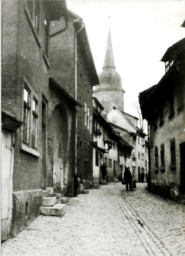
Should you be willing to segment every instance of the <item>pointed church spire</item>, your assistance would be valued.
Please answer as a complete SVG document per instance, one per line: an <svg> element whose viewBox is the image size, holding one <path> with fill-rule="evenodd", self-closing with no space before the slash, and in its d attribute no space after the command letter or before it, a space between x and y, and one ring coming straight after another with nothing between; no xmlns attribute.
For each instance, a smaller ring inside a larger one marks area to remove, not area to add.
<svg viewBox="0 0 185 256"><path fill-rule="evenodd" d="M113 52L112 43L110 29L110 16L109 18L109 28L107 42L106 51L105 55L104 64L103 68L110 67L116 68L115 67Z"/></svg>

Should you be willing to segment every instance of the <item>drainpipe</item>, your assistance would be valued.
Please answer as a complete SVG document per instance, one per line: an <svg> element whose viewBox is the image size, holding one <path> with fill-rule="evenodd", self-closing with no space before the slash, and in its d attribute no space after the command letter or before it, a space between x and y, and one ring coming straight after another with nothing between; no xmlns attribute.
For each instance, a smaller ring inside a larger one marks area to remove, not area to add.
<svg viewBox="0 0 185 256"><path fill-rule="evenodd" d="M74 37L74 75L75 91L75 99L77 102L78 90L78 83L77 78L78 80L77 67L78 58L77 53L77 37L80 31L82 31L83 28L84 30L84 24L82 20L83 19L78 19L80 20L75 20L74 23L77 22L81 22L81 26L76 32L75 30ZM77 136L78 124L78 120L77 111L76 109L76 113L75 128L75 176L77 176Z"/></svg>

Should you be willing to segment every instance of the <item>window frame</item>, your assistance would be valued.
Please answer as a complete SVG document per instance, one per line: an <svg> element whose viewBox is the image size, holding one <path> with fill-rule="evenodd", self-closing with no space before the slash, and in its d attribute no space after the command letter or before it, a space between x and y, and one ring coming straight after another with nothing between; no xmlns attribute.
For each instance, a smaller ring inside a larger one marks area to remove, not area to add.
<svg viewBox="0 0 185 256"><path fill-rule="evenodd" d="M33 90L30 84L26 78L24 76L23 83L23 121L22 136L21 140L23 144L27 146L29 148L37 151L38 149L38 143L39 135L38 137L39 123L39 116L38 112L39 108L39 103L38 98L36 94ZM28 134L27 133L28 139L26 140L24 139L25 135L24 134L24 111L28 106L29 108L29 126L27 130ZM29 93L29 102L30 100L29 106L26 105L24 99L24 92L25 88ZM36 108L34 111L33 106L33 101L37 102L36 103ZM33 141L33 130L35 130L35 141ZM35 119L35 129L33 129L33 127L34 117Z"/></svg>
<svg viewBox="0 0 185 256"><path fill-rule="evenodd" d="M175 139L171 139L170 142L170 168L174 170L175 168L176 170L176 150Z"/></svg>
<svg viewBox="0 0 185 256"><path fill-rule="evenodd" d="M25 0L26 4L26 8L31 21L34 29L39 36L40 28L40 0Z"/></svg>

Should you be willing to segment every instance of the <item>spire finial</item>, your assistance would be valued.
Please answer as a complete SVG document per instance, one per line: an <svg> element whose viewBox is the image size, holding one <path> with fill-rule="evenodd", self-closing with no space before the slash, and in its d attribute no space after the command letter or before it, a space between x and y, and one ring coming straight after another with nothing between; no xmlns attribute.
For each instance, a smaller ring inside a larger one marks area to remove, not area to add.
<svg viewBox="0 0 185 256"><path fill-rule="evenodd" d="M115 68L114 59L112 45L110 30L110 26L111 16L108 16L109 25L108 34L107 43L105 56L103 69L104 68L107 67L111 67Z"/></svg>

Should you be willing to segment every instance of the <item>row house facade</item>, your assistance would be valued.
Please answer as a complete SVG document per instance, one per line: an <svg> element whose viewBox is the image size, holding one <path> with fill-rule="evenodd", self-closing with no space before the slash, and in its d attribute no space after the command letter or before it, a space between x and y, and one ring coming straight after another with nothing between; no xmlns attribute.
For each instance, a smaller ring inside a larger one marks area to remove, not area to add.
<svg viewBox="0 0 185 256"><path fill-rule="evenodd" d="M139 97L143 118L147 119L149 126L149 161L150 175L149 184L151 191L176 200L183 201L185 190L185 112L185 44L185 39L182 39L167 49L167 50L162 59L165 64L165 74L159 82L159 83L140 93Z"/></svg>
<svg viewBox="0 0 185 256"><path fill-rule="evenodd" d="M118 133L114 132L110 124L106 119L105 115L103 113L104 108L98 100L94 97L93 128L93 179L101 183L101 166L104 162L107 167L107 173L109 181L113 181L118 180L121 171L120 166L120 160L122 156L126 158L130 156L132 150L132 146L127 143Z"/></svg>
<svg viewBox="0 0 185 256"><path fill-rule="evenodd" d="M132 153L130 157L127 157L127 159L123 158L122 157L121 162L122 168L124 171L125 167L129 167L132 174L135 180L141 182L139 181L146 181L148 173L148 148L147 144L146 135L143 131L143 130L138 128L137 124L138 122L138 118L125 112L120 110L119 108L113 107L112 109L107 116L109 121L110 122L113 129L119 133L121 137L129 143L133 148ZM144 180L143 179L144 176Z"/></svg>
<svg viewBox="0 0 185 256"><path fill-rule="evenodd" d="M10 236L14 236L33 220L40 213L39 209L42 202L42 198L53 191L69 196L75 196L75 176L79 175L88 178L92 175L92 151L91 147L92 135L91 123L93 110L92 103L92 86L98 84L98 79L94 65L83 21L76 15L68 11L64 0L56 1L32 0L16 1L3 1L2 6L2 212L1 216L2 240L6 240ZM76 152L81 142L81 149Z"/></svg>

